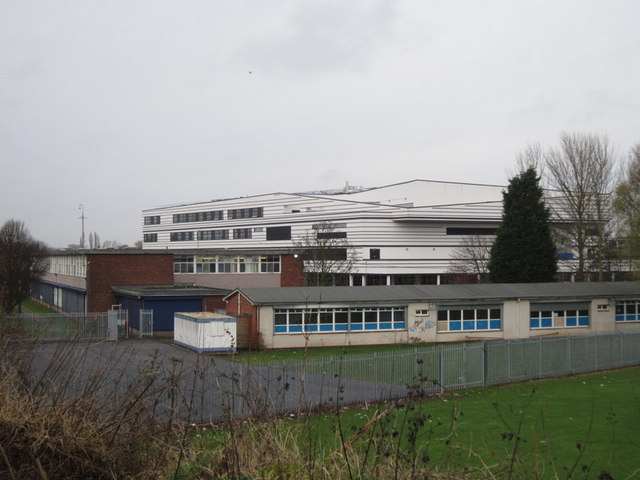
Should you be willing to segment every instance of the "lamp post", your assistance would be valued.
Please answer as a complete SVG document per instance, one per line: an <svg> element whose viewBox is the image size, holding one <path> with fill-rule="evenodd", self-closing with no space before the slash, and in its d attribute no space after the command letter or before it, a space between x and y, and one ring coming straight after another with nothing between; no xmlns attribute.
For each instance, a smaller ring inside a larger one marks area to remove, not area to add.
<svg viewBox="0 0 640 480"><path fill-rule="evenodd" d="M77 218L81 218L81 222L82 228L81 233L80 248L83 249L85 248L85 238L84 221L86 217L85 218L84 211L84 205L81 203L78 208L81 210L81 216Z"/></svg>

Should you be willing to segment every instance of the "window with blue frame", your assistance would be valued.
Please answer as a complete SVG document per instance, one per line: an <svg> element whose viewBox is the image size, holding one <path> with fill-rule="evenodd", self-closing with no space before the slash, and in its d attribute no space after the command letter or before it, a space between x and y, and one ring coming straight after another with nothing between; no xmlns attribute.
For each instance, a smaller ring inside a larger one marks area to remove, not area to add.
<svg viewBox="0 0 640 480"><path fill-rule="evenodd" d="M437 315L438 321L438 332L480 331L497 330L502 329L501 308L498 306L439 306Z"/></svg>
<svg viewBox="0 0 640 480"><path fill-rule="evenodd" d="M377 307L336 307L314 308L274 308L274 333L312 333L381 331L406 329L406 307L396 306L381 306Z"/></svg>
<svg viewBox="0 0 640 480"><path fill-rule="evenodd" d="M615 318L616 322L636 322L640 321L640 300L627 300L625 301L620 301L616 302L616 309Z"/></svg>
<svg viewBox="0 0 640 480"><path fill-rule="evenodd" d="M578 303L571 305L572 304L558 305L532 304L530 311L530 329L557 328L589 327L590 321L589 309L587 303Z"/></svg>

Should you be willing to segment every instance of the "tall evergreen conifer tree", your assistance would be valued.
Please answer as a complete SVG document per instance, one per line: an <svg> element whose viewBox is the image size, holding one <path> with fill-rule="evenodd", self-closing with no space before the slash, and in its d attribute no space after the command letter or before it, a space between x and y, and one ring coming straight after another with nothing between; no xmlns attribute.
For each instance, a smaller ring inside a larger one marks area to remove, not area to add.
<svg viewBox="0 0 640 480"><path fill-rule="evenodd" d="M503 193L503 211L502 222L498 229L496 239L492 247L488 268L490 281L496 283L553 282L557 269L555 245L551 235L550 212L543 200L543 191L539 184L539 178L534 167L530 167L510 180L507 191Z"/></svg>

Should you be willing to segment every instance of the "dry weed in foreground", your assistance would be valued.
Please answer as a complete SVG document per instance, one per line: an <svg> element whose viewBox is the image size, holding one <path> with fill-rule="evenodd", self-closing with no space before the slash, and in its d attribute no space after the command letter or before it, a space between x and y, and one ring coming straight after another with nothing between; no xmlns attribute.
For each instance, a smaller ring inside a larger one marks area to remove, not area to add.
<svg viewBox="0 0 640 480"><path fill-rule="evenodd" d="M152 402L157 391L148 383L136 381L126 383L124 378L110 379L109 386L121 388L125 395L117 395L105 389L108 385L100 382L99 378L106 378L105 372L88 370L85 381L80 383L61 366L68 362L82 362L81 358L71 357L71 349L58 348L41 375L35 377L30 369L36 347L5 343L0 346L0 479L35 479L80 478L103 479L128 478L162 478L167 466L176 455L165 447L170 432L162 428L153 416Z"/></svg>
<svg viewBox="0 0 640 480"><path fill-rule="evenodd" d="M401 439L381 431L379 421L390 412L386 411L379 415L374 415L367 429L360 432L345 443L337 432L331 446L322 447L312 433L313 428L303 422L291 422L281 419L271 419L258 422L247 421L210 432L206 430L195 434L196 439L186 454L188 467L181 478L201 478L221 480L252 479L271 480L303 480L414 479L451 480L473 477L466 475L434 472L428 462L420 460L408 463L404 455L384 455L383 450L387 447L397 448Z"/></svg>

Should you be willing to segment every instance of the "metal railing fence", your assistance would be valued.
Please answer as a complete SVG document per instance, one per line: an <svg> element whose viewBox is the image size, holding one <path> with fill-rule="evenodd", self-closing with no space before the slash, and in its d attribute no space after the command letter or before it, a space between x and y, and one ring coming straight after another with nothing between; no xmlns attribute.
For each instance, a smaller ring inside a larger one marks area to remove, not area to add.
<svg viewBox="0 0 640 480"><path fill-rule="evenodd" d="M93 313L56 313L38 314L34 313L0 316L0 337L23 340L42 340L51 341L116 339L127 335L127 328L128 312L124 310L112 310L107 312Z"/></svg>
<svg viewBox="0 0 640 480"><path fill-rule="evenodd" d="M416 389L428 392L488 386L551 377L570 375L640 364L640 332L600 335L574 336L512 340L457 343L419 346L400 351L339 355L292 361L264 361L261 366L281 369L284 376L295 375L301 378L305 376L320 375L331 384L346 383L356 381L375 392L374 396L395 387L407 387L408 391Z"/></svg>

